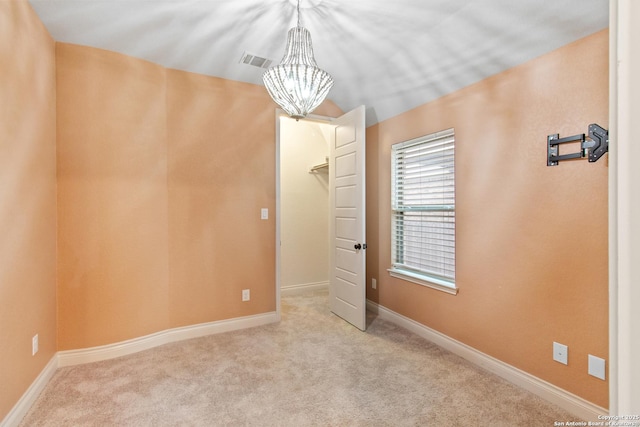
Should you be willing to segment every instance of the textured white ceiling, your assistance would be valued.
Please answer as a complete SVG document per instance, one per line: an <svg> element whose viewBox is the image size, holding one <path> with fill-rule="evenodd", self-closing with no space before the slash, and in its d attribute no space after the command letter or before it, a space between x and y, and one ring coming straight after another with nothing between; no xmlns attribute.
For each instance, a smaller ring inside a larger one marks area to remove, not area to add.
<svg viewBox="0 0 640 427"><path fill-rule="evenodd" d="M301 24L311 32L317 64L334 76L335 84L328 96L345 112L363 103L367 108L367 125L376 123L557 48L608 26L608 0L301 0ZM262 69L239 63L244 51L280 62L284 51L287 30L296 23L295 0L29 0L55 40L106 49L145 59L166 67L262 85ZM585 62L575 66L588 66L588 57Z"/></svg>

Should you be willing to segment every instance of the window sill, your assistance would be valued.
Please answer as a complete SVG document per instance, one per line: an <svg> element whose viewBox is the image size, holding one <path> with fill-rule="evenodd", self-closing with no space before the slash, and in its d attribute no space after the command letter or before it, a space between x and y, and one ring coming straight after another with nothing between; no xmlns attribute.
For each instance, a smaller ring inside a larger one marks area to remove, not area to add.
<svg viewBox="0 0 640 427"><path fill-rule="evenodd" d="M407 271L390 268L388 271L390 276L408 281L453 295L457 295L459 289L452 283L434 278L430 278L416 274Z"/></svg>

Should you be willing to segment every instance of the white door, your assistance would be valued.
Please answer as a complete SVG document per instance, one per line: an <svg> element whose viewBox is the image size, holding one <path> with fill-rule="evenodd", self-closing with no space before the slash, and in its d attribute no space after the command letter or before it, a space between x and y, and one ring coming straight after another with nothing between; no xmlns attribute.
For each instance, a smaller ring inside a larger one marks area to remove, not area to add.
<svg viewBox="0 0 640 427"><path fill-rule="evenodd" d="M330 142L329 177L330 219L329 229L330 235L330 307L331 311L363 331L366 329L366 301L365 214L365 107L361 106L332 121L335 126L334 135Z"/></svg>

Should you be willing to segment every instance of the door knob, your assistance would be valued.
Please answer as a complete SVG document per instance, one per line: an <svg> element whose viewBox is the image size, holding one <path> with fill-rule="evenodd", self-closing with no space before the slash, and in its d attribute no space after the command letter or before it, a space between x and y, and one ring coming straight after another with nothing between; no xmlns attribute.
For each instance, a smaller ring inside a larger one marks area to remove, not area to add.
<svg viewBox="0 0 640 427"><path fill-rule="evenodd" d="M354 244L354 248L357 250L360 250L362 247L363 246L359 243L355 245Z"/></svg>

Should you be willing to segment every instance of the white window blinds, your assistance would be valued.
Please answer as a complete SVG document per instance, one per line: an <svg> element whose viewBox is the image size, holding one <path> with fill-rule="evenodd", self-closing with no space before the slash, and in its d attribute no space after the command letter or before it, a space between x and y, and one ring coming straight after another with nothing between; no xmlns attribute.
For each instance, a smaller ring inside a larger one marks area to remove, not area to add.
<svg viewBox="0 0 640 427"><path fill-rule="evenodd" d="M392 145L392 259L393 269L407 272L411 274L435 279L454 286L455 276L455 185L454 162L454 130L451 129Z"/></svg>

